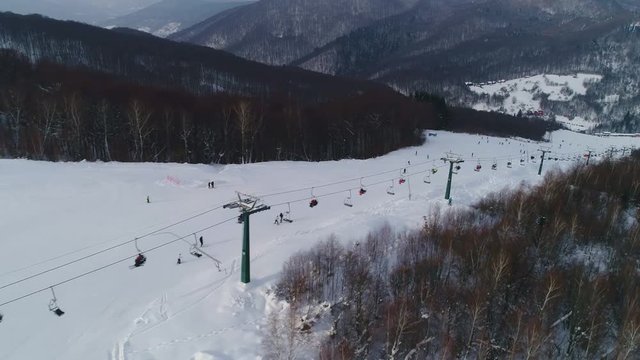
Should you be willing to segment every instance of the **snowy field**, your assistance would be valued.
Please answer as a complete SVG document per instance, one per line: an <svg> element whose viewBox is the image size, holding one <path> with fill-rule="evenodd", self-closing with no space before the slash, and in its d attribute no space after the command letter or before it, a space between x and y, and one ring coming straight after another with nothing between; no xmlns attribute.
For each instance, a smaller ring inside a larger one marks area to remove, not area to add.
<svg viewBox="0 0 640 360"><path fill-rule="evenodd" d="M519 140L440 132L423 146L403 149L375 159L312 163L286 162L217 166L178 164L56 163L0 159L0 221L3 235L0 241L0 304L36 292L25 298L0 306L4 319L0 324L0 359L58 359L62 360L87 359L187 359L198 360L225 359L260 359L262 334L268 313L279 306L268 293L288 256L334 234L346 242L360 238L387 222L398 230L418 228L431 206L447 206L443 198L448 168L440 159L447 151L455 151L466 160L452 181L453 206L467 206L487 193L526 182L533 185L542 178L537 175L540 146L550 148L552 160L545 161L544 171L582 161L587 147L600 156L611 147L640 147L640 138L599 138L560 130L550 135L551 143L541 144ZM236 222L237 211L220 207L233 199L235 190L262 196L271 209L251 216L251 284L240 284L241 225ZM195 258L188 253L191 245L198 236L204 236L204 252L212 257ZM52 295L49 286L54 285L55 294L65 315L57 317L47 309ZM149 258L143 267L130 269L138 246ZM273 224L277 215L290 207L293 223ZM343 206L351 188L353 207ZM309 208L311 195L317 196L318 206ZM425 177L435 166L439 170L425 183ZM356 193L362 184L368 190L364 196ZM208 181L215 180L215 189L207 189ZM399 184L404 167L407 182ZM396 195L386 194L392 183ZM175 264L180 253L184 263ZM479 160L482 170L475 172Z"/></svg>
<svg viewBox="0 0 640 360"><path fill-rule="evenodd" d="M512 115L517 114L520 110L525 114L529 111L534 112L541 109L541 96L548 96L549 101L564 102L570 101L577 95L585 95L589 86L602 80L602 76L595 74L585 74L579 73L572 75L563 75L543 74L529 77L479 84L467 83L470 90L479 95L499 96L504 99L501 103L492 105L484 102L473 104L474 109L482 111L496 111ZM592 127L596 123L579 118L575 118L572 114L557 114L571 130L577 131ZM615 95L611 95L602 100L603 104L616 103L618 99Z"/></svg>

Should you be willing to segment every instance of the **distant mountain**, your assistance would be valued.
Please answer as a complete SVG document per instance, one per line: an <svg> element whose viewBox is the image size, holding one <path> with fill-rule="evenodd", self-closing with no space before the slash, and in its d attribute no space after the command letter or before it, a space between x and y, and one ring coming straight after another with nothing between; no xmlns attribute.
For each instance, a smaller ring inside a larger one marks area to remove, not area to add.
<svg viewBox="0 0 640 360"><path fill-rule="evenodd" d="M271 0L262 2L264 16L257 21L258 4L223 13L175 35L174 39L225 49L243 57L269 63L294 65L320 72L380 81L406 93L423 90L444 96L450 102L465 106L477 104L483 97L470 91L465 82L478 83L546 74L567 75L582 73L602 75L603 79L589 88L587 93L560 103L542 99L541 104L546 114L572 118L578 116L593 122L615 122L629 116L640 115L640 53L640 15L633 10L639 8L635 0L420 0L398 3L390 8L371 0L343 0L340 7L350 9L362 6L370 16L360 17L353 12L345 11L352 20L348 25L335 13L335 7L316 6L304 0ZM300 19L296 24L285 20L291 17ZM286 29L281 34L273 30L279 28ZM615 104L607 100L617 98Z"/></svg>
<svg viewBox="0 0 640 360"><path fill-rule="evenodd" d="M408 10L419 0L265 0L256 3L224 12L171 37L175 40L189 42L230 51L240 56L265 63L281 65L289 63L307 54L317 48L349 32L371 23L376 20Z"/></svg>
<svg viewBox="0 0 640 360"><path fill-rule="evenodd" d="M101 22L101 26L108 27L126 27L150 33L160 37L166 37L180 30L188 28L208 18L225 10L240 6L246 5L251 3L251 1L222 2L211 0L164 0L132 13L112 19Z"/></svg>
<svg viewBox="0 0 640 360"><path fill-rule="evenodd" d="M94 24L99 23L107 19L128 14L141 9L158 1L159 0L2 0L0 3L0 11L9 11L20 14L39 14L62 20L71 20Z"/></svg>
<svg viewBox="0 0 640 360"><path fill-rule="evenodd" d="M63 22L36 15L24 16L0 12L0 49L14 49L34 63L45 60L72 67L79 66L124 77L136 82L174 88L178 87L197 94L203 94L223 92L237 94L257 95L280 92L285 93L295 93L297 97L320 99L374 91L393 92L382 84L321 74L294 67L274 67L247 60L225 52L204 47L170 41L131 30L114 31L69 21Z"/></svg>

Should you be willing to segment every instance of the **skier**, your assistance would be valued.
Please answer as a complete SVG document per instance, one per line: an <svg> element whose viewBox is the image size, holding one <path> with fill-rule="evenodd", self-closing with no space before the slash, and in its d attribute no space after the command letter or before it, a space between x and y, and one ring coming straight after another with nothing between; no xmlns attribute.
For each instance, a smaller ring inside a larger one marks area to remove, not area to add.
<svg viewBox="0 0 640 360"><path fill-rule="evenodd" d="M199 238L200 246L203 247L203 236L200 236Z"/></svg>
<svg viewBox="0 0 640 360"><path fill-rule="evenodd" d="M283 213L281 213L279 214L280 222L281 224L283 221Z"/></svg>
<svg viewBox="0 0 640 360"><path fill-rule="evenodd" d="M214 189L215 188L215 184L214 181L211 181L211 188Z"/></svg>
<svg viewBox="0 0 640 360"><path fill-rule="evenodd" d="M146 262L146 257L141 253L139 253L135 260L134 265L136 267L138 267L142 265Z"/></svg>
<svg viewBox="0 0 640 360"><path fill-rule="evenodd" d="M146 201L148 203L150 203L150 198L151 197L147 196Z"/></svg>
<svg viewBox="0 0 640 360"><path fill-rule="evenodd" d="M182 262L181 258L181 254L180 253L177 260L177 264L181 264Z"/></svg>

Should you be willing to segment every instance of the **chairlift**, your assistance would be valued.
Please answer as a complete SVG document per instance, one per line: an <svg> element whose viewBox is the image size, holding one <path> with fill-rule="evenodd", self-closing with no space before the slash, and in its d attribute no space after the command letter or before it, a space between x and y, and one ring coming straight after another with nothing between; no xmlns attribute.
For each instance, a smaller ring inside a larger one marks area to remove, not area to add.
<svg viewBox="0 0 640 360"><path fill-rule="evenodd" d="M348 207L352 207L353 206L351 190L349 190L349 195L345 198L344 203L344 205Z"/></svg>
<svg viewBox="0 0 640 360"><path fill-rule="evenodd" d="M193 244L190 248L189 253L194 256L198 258L202 257L204 255L199 251L198 251L196 246L194 245Z"/></svg>
<svg viewBox="0 0 640 360"><path fill-rule="evenodd" d="M65 312L61 310L57 303L57 300L53 287L50 287L53 296L49 303L49 310L59 317L65 314Z"/></svg>
<svg viewBox="0 0 640 360"><path fill-rule="evenodd" d="M359 195L361 196L365 194L366 194L367 191L365 186L364 186L362 182L362 178L360 178L360 188L358 192Z"/></svg>
<svg viewBox="0 0 640 360"><path fill-rule="evenodd" d="M287 210L283 215L282 221L285 222L292 223L293 221L291 218L291 210L290 203L287 203L288 208L287 209Z"/></svg>
<svg viewBox="0 0 640 360"><path fill-rule="evenodd" d="M429 184L431 183L430 174L429 176L428 174L424 176L423 181L424 183Z"/></svg>
<svg viewBox="0 0 640 360"><path fill-rule="evenodd" d="M136 238L138 237L134 238L134 245L138 253L142 253L142 252L139 247L137 242L138 238Z"/></svg>
<svg viewBox="0 0 640 360"><path fill-rule="evenodd" d="M391 195L395 195L394 181L392 179L391 181L391 186L388 187L386 193L387 191L387 194Z"/></svg>
<svg viewBox="0 0 640 360"><path fill-rule="evenodd" d="M139 267L143 265L147 261L146 256L144 256L142 251L139 247L137 242L138 238L135 238L134 241L134 245L138 254L134 261L134 263L133 267Z"/></svg>
<svg viewBox="0 0 640 360"><path fill-rule="evenodd" d="M146 262L147 258L140 252L134 260L134 264L133 267L138 267L142 266Z"/></svg>
<svg viewBox="0 0 640 360"><path fill-rule="evenodd" d="M314 190L313 186L311 189L311 193L312 197L310 201L309 206L312 208L318 205L318 201L313 192L313 188Z"/></svg>

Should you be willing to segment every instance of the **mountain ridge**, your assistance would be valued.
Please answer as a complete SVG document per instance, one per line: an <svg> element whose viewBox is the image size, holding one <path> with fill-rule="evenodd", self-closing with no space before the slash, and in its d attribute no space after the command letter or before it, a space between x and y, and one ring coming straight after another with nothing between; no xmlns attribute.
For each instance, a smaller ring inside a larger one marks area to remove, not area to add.
<svg viewBox="0 0 640 360"><path fill-rule="evenodd" d="M595 123L615 125L627 115L640 116L640 99L632 94L640 91L640 75L636 69L640 52L634 24L640 23L640 15L634 11L631 2L619 2L615 0L565 0L559 1L537 0L461 0L453 2L434 0L419 0L406 8L349 29L333 40L323 41L316 39L319 46L289 44L293 51L285 57L280 56L281 50L266 48L263 43L272 40L269 34L259 38L246 37L235 43L225 43L224 32L208 34L210 38L221 37L215 47L224 48L240 56L266 62L285 63L324 73L362 78L384 83L405 93L421 90L439 94L455 105L469 106L479 99L465 86L464 82L483 82L545 74L570 75L580 72L604 75L604 81L567 104L541 102L549 116L581 116ZM622 94L618 106L602 107L600 101L613 94ZM244 8L237 12L226 14L226 22L243 20L237 13L246 13L250 9ZM272 16L272 22L277 22L287 11L283 9ZM193 41L201 43L206 36L202 33ZM182 40L188 40L190 32L184 31ZM282 0L271 3L286 4ZM207 29L201 25L197 30Z"/></svg>

